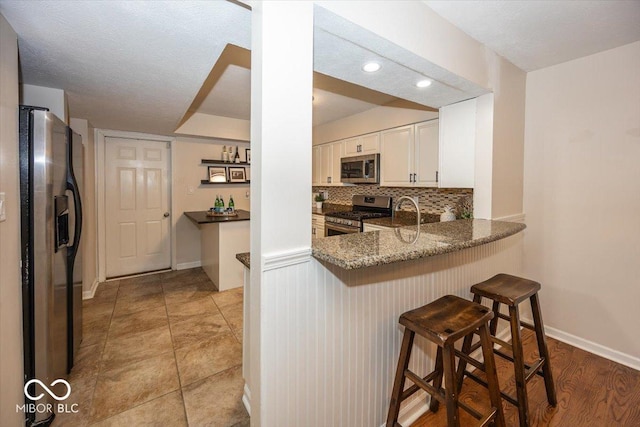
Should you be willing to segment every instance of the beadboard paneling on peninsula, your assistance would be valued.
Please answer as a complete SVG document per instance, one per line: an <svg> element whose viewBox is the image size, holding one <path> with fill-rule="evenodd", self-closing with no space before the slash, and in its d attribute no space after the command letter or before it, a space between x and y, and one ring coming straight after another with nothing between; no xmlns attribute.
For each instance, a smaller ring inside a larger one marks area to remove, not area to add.
<svg viewBox="0 0 640 427"><path fill-rule="evenodd" d="M391 196L395 200L404 195L408 195L412 197L418 196L420 209L427 212L435 214L441 214L447 204L454 207L464 198L468 198L470 204L472 204L473 194L473 189L463 189L455 188L451 189L433 188L381 187L377 185L358 185L356 186L334 187L313 186L313 192L324 191L328 191L328 202L338 204L351 204L352 196L356 194L362 194L378 196ZM407 203L402 206L402 210L410 210L413 208Z"/></svg>
<svg viewBox="0 0 640 427"><path fill-rule="evenodd" d="M266 271L262 285L262 341L274 344L262 347L261 365L269 368L262 372L262 425L330 426L382 426L386 418L390 394L403 332L398 322L400 314L449 293L469 299L469 287L499 272L522 274L522 232L502 240L449 254L418 260L348 271L311 258L310 262ZM435 356L435 346L417 337L410 365L414 372L424 375L432 369ZM401 421L407 425L425 409L424 395L417 394L403 406ZM288 307L284 316L280 307Z"/></svg>

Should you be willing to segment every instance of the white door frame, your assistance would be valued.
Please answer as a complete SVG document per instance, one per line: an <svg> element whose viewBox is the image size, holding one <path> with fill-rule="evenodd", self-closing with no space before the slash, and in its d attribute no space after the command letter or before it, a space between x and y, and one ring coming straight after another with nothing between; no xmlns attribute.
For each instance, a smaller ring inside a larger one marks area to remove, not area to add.
<svg viewBox="0 0 640 427"><path fill-rule="evenodd" d="M175 270L177 265L176 250L176 237L175 233L177 218L173 213L177 212L173 195L173 157L175 146L173 137L133 132L102 129L95 129L96 180L97 225L98 280L103 283L106 279L106 233L105 202L106 193L105 182L105 176L106 170L105 165L106 137L147 140L165 142L170 145L169 156L169 177L168 186L170 203L171 227L170 233L171 243L170 247L171 265L171 269Z"/></svg>

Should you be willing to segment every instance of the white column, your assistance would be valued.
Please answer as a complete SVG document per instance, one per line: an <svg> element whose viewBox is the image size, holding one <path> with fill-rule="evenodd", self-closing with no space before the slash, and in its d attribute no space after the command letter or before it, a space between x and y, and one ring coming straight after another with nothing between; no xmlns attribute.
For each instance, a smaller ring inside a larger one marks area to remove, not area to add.
<svg viewBox="0 0 640 427"><path fill-rule="evenodd" d="M266 1L252 3L252 88L251 135L252 157L251 239L250 328L250 378L246 379L250 390L252 426L265 425L265 408L275 405L263 391L268 377L268 362L264 355L264 346L275 346L274 342L262 343L261 337L272 334L277 319L266 319L261 308L264 295L273 291L264 279L266 259L309 254L311 242L310 227L309 191L311 183L313 45L313 2ZM296 280L283 274L283 281Z"/></svg>

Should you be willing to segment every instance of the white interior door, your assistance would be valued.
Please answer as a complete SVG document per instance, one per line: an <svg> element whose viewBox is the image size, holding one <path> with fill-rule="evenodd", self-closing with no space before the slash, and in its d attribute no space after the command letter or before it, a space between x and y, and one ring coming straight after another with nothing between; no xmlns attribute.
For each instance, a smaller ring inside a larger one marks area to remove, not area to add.
<svg viewBox="0 0 640 427"><path fill-rule="evenodd" d="M106 274L107 278L146 272L169 268L171 264L171 241L169 207L169 156L170 150L167 142L135 139L106 137L105 142L105 210L106 244Z"/></svg>

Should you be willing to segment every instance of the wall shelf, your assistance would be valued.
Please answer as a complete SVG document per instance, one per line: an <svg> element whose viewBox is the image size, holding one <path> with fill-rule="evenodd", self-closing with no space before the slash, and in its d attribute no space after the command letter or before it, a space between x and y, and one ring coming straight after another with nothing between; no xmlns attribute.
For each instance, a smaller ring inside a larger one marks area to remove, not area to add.
<svg viewBox="0 0 640 427"><path fill-rule="evenodd" d="M201 180L201 185L223 185L221 186L228 185L249 185L250 181L249 180L244 182L210 182L207 180Z"/></svg>
<svg viewBox="0 0 640 427"><path fill-rule="evenodd" d="M212 165L229 167L240 166L249 166L252 164L245 162L233 163L229 162L225 162L216 160L207 159L203 159L202 158L201 163L207 165Z"/></svg>
<svg viewBox="0 0 640 427"><path fill-rule="evenodd" d="M231 163L210 159L201 159L201 165L203 166L223 168L225 169L225 179L228 179L229 174L228 169L233 168L243 168L246 172L246 167L250 167L250 163L244 162L235 163ZM207 179L201 181L201 185L250 185L250 180L245 181L241 182L211 182ZM245 178L247 174L245 172L244 176Z"/></svg>

